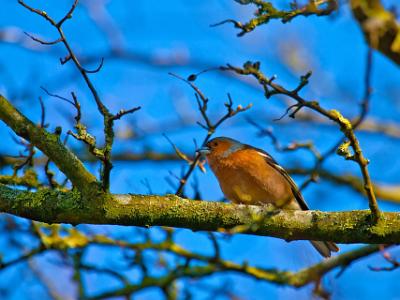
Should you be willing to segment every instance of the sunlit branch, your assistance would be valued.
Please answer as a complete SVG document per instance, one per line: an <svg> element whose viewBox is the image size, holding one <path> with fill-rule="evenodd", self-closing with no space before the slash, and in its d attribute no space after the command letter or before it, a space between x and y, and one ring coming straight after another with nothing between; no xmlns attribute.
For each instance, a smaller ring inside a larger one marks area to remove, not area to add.
<svg viewBox="0 0 400 300"><path fill-rule="evenodd" d="M88 142L86 128L84 135L76 134L72 135L79 140L86 142L95 156L99 158L103 165L101 176L103 190L108 191L110 184L110 175L112 167L111 158L111 153L114 140L114 121L119 119L126 114L132 113L140 109L140 107L136 107L128 110L122 110L115 115L111 113L101 99L97 90L87 74L99 72L103 66L104 58L102 58L98 67L93 70L89 70L82 66L74 51L72 49L63 31L62 26L66 20L72 18L72 15L78 4L78 0L74 1L70 9L62 19L57 22L45 12L34 8L19 0L20 4L32 12L38 14L48 21L58 31L59 37L59 41L63 43L68 53L68 54L65 58L60 60L61 64L64 64L71 59L82 76L85 82L92 94L97 106L99 113L103 116L105 143L103 148L97 148L95 138L91 139L89 143Z"/></svg>
<svg viewBox="0 0 400 300"><path fill-rule="evenodd" d="M383 218L376 224L370 211L361 210L341 212L300 211L276 210L270 206L263 207L228 204L227 203L189 200L173 195L95 195L96 202L92 201L90 195L83 196L76 191L66 192L48 190L44 189L36 192L22 191L8 188L0 185L0 211L31 219L48 223L99 224L138 226L165 226L197 230L233 233L244 233L277 237L289 240L297 239L331 241L342 243L374 243L395 244L400 242L400 220L399 213L382 213Z"/></svg>
<svg viewBox="0 0 400 300"><path fill-rule="evenodd" d="M48 133L45 129L34 124L10 104L4 97L0 95L0 119L12 129L19 136L27 140L47 155L81 192L83 192L93 185L91 184L97 185L97 180L84 166L81 161L60 142L59 135Z"/></svg>
<svg viewBox="0 0 400 300"><path fill-rule="evenodd" d="M260 70L260 62L246 62L242 68L232 66L228 64L226 67L221 67L222 70L232 71L241 75L250 75L256 78L259 83L265 88L265 96L268 98L274 95L279 94L287 96L297 102L289 108L294 109L289 116L294 118L297 112L303 108L306 107L316 112L339 125L340 129L343 133L345 137L349 140L349 144L342 144L339 154L350 160L354 160L359 165L363 178L365 184L364 187L369 200L369 205L372 212L376 219L379 219L380 211L378 206L367 166L369 162L363 155L359 142L355 134L352 123L338 111L334 109L328 110L324 109L316 100L306 100L299 95L300 90L307 84L311 73L301 76L300 82L296 88L292 90L288 90L282 86L274 82L275 77L267 78ZM353 149L353 153L350 152L349 145ZM290 113L288 109L286 113Z"/></svg>
<svg viewBox="0 0 400 300"><path fill-rule="evenodd" d="M266 24L271 20L276 19L281 20L282 23L286 23L299 16L307 17L312 15L321 16L329 15L336 10L338 5L336 0L309 0L308 3L303 6L299 6L296 1L291 2L291 10L281 10L275 7L270 1L258 0L247 0L245 1L237 0L235 1L243 5L254 4L257 8L254 14L255 17L244 23L231 19L225 20L210 26L218 26L227 23L232 23L236 29L237 28L241 30L237 35L242 36L252 31L257 27Z"/></svg>
<svg viewBox="0 0 400 300"><path fill-rule="evenodd" d="M369 46L377 50L386 56L399 66L400 62L400 24L394 12L385 9L380 0L350 0L349 2L354 17L358 22L366 40Z"/></svg>

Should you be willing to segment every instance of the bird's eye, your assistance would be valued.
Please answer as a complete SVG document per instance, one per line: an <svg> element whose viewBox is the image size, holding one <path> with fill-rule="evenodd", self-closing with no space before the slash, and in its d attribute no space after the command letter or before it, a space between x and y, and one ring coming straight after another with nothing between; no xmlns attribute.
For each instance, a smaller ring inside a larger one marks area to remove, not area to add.
<svg viewBox="0 0 400 300"><path fill-rule="evenodd" d="M218 142L214 142L213 145L214 147L218 146Z"/></svg>

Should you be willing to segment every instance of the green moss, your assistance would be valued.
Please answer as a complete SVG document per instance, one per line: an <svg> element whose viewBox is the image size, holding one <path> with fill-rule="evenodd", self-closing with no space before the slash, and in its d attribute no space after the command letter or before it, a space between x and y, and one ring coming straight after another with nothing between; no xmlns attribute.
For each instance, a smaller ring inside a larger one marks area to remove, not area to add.
<svg viewBox="0 0 400 300"><path fill-rule="evenodd" d="M43 189L36 192L32 192L17 190L0 185L0 211L9 213L35 220L51 223L65 223L78 224L82 223L101 224L113 224L135 226L167 226L181 228L186 228L196 231L200 230L213 231L238 232L259 235L264 235L287 239L331 240L336 242L349 243L359 242L370 243L384 243L388 244L400 242L400 213L383 213L383 217L375 225L370 210L342 212L303 211L273 210L270 206L260 207L201 201L196 201L180 198L174 195L161 196L155 195L114 195L99 193L87 198L76 190L65 192Z"/></svg>
<svg viewBox="0 0 400 300"><path fill-rule="evenodd" d="M64 146L59 139L59 136L48 132L44 129L37 126L17 110L12 105L7 99L0 95L0 119L6 123L15 133L31 142L35 146L52 159L52 160L57 166L71 181L75 187L79 188L82 193L86 194L90 193L89 189L95 190L96 186L92 183L98 183L96 179L84 166L80 160Z"/></svg>

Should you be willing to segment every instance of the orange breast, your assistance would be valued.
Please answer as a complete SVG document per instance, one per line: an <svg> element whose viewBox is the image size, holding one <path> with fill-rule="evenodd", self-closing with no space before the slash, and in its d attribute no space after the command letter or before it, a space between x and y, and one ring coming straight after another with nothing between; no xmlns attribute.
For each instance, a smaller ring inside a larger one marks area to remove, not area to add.
<svg viewBox="0 0 400 300"><path fill-rule="evenodd" d="M243 149L235 152L227 157L211 158L208 160L211 168L219 181L220 186L225 196L233 202L237 203L254 204L273 203L279 207L283 206L294 199L291 190L290 185L282 175L272 167L268 163L265 158L255 150L251 149Z"/></svg>

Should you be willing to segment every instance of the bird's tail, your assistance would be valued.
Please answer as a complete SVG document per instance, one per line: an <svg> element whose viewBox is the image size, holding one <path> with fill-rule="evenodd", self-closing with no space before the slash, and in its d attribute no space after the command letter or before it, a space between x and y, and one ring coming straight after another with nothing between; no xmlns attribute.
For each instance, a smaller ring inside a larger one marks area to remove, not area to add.
<svg viewBox="0 0 400 300"><path fill-rule="evenodd" d="M326 258L331 256L331 252L337 252L339 251L339 247L334 243L332 242L314 241L310 241L313 246L322 256Z"/></svg>

